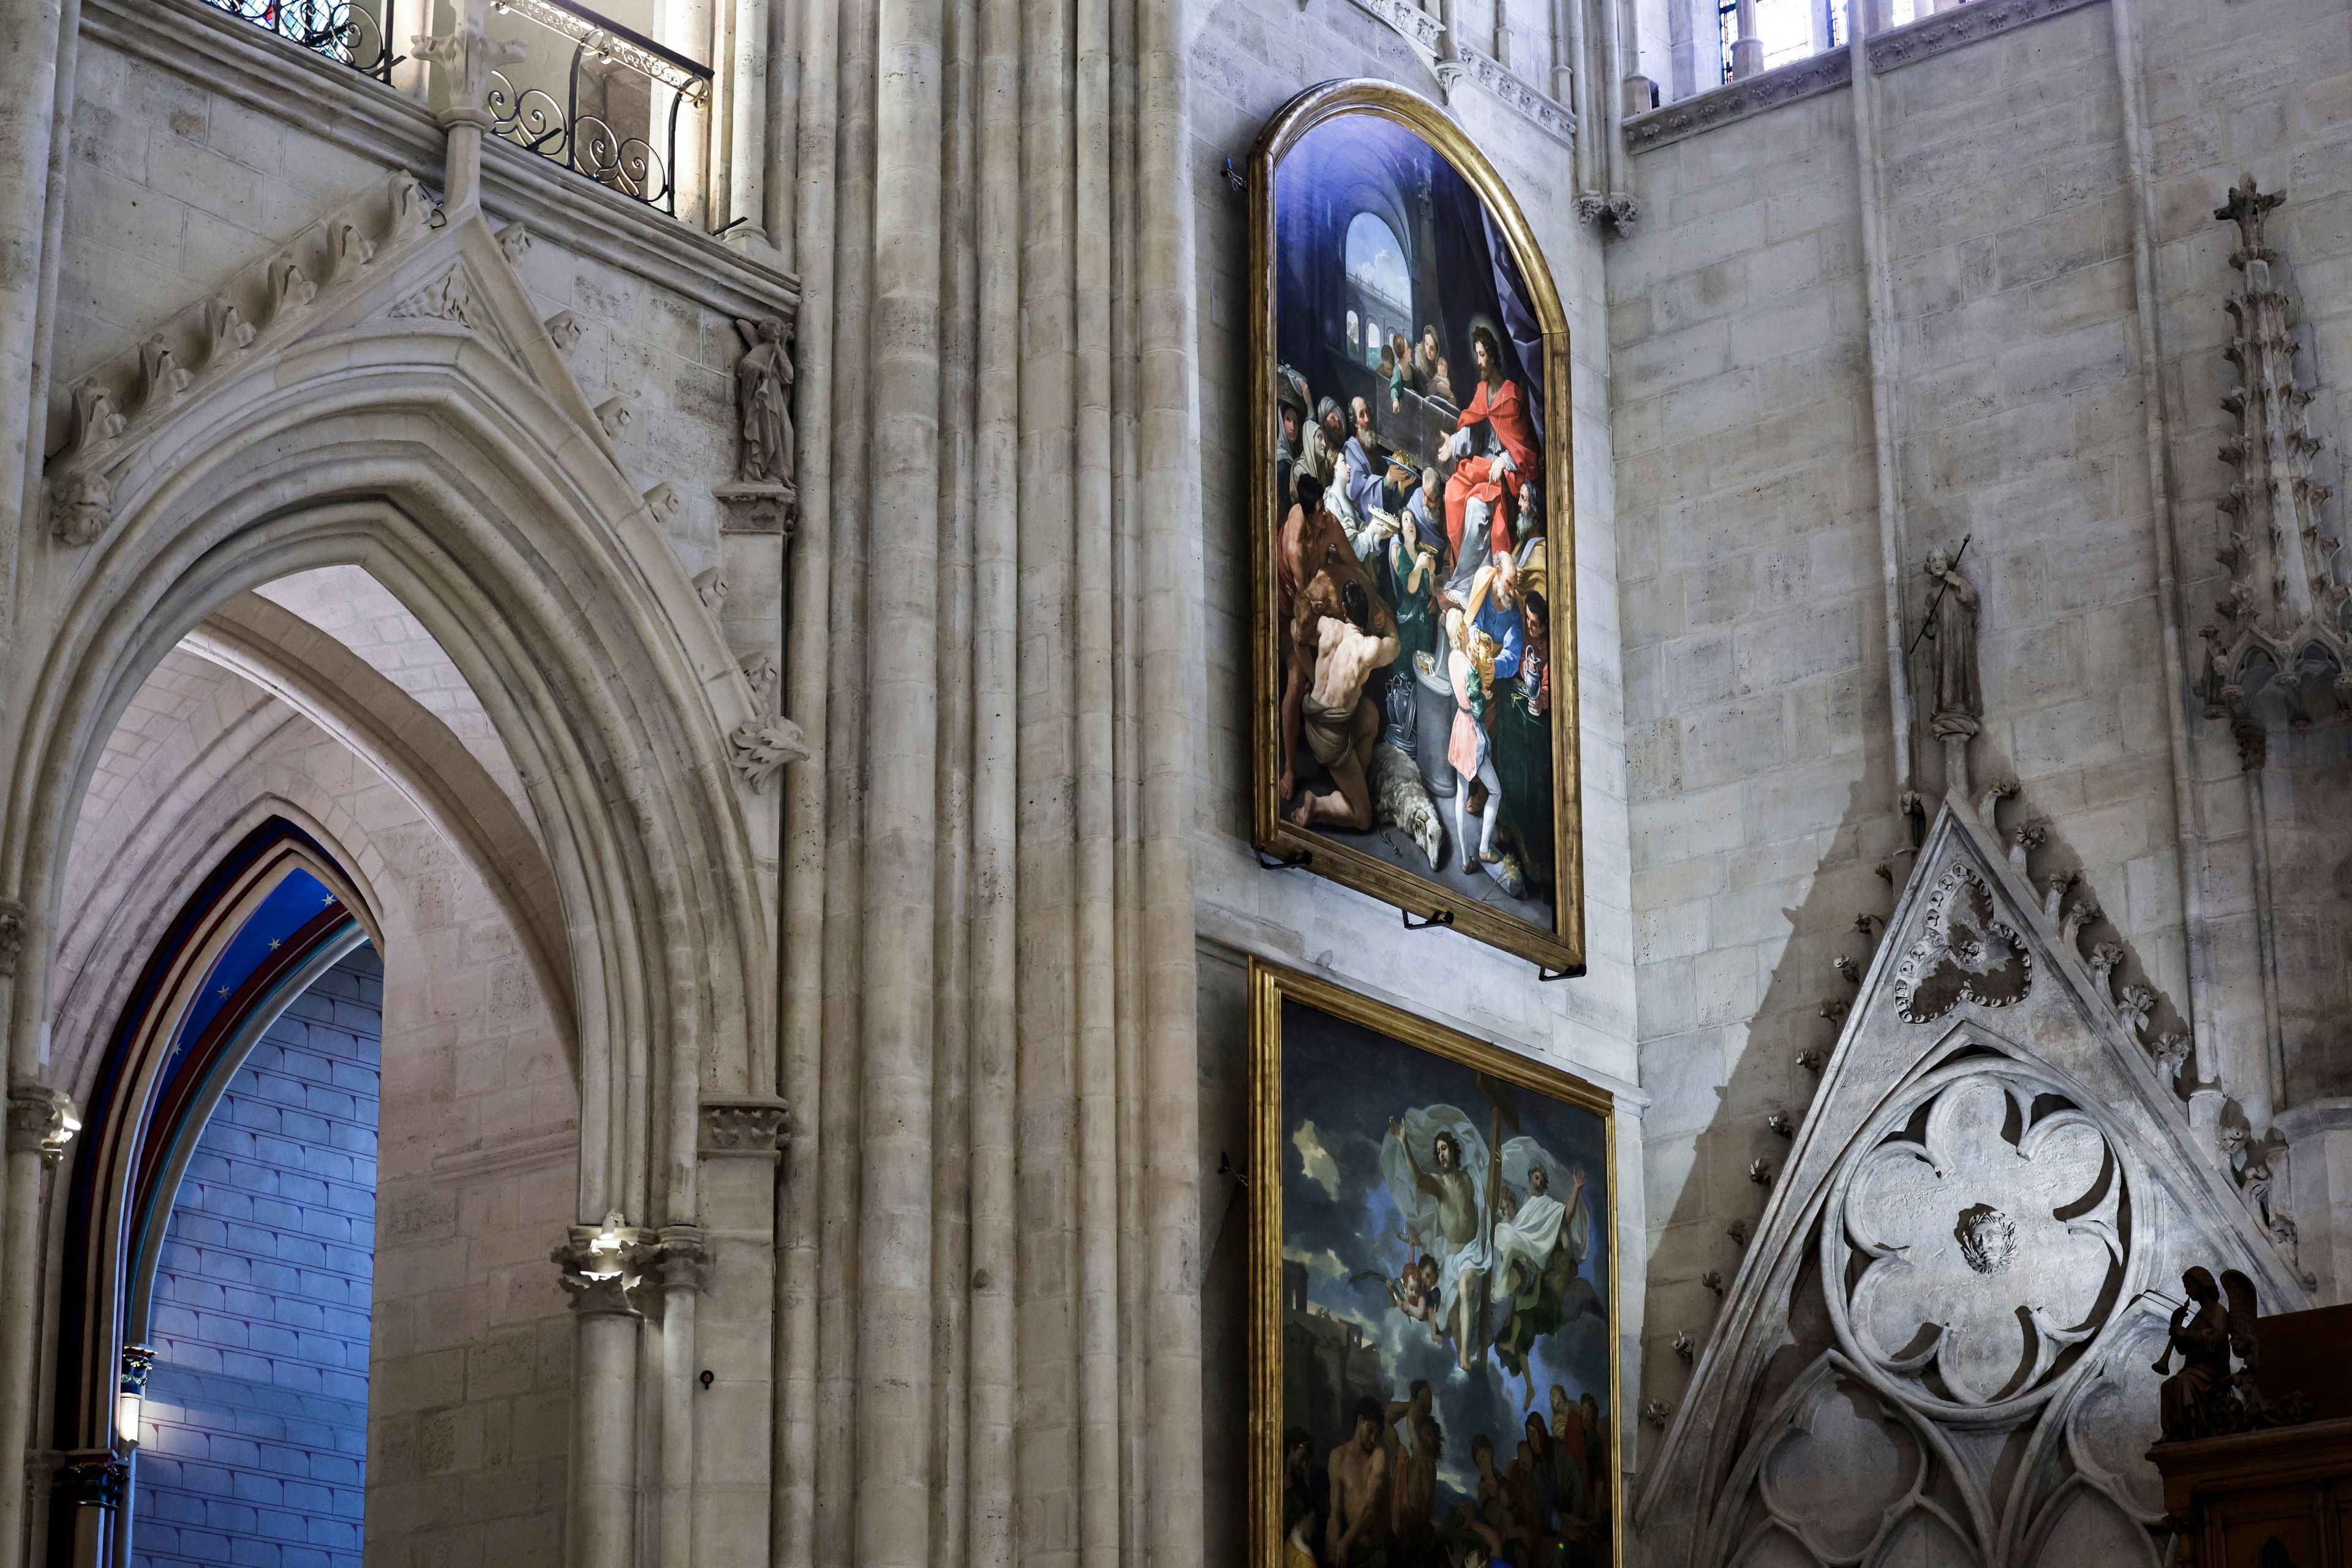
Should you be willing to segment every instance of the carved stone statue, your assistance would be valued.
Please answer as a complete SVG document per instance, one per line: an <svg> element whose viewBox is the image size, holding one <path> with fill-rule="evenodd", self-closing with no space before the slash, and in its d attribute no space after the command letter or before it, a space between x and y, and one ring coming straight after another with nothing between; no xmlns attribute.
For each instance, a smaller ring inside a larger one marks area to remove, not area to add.
<svg viewBox="0 0 2352 1568"><path fill-rule="evenodd" d="M785 343L786 327L782 319L771 315L755 321L737 318L735 325L746 347L736 366L741 441L735 477L712 492L724 507L722 531L791 534L797 493L793 480L796 446L789 407L795 370Z"/></svg>
<svg viewBox="0 0 2352 1568"><path fill-rule="evenodd" d="M795 370L783 342L783 322L773 315L753 322L739 319L735 323L747 346L736 367L741 420L742 447L736 476L740 482L791 484L794 463L794 438L789 406Z"/></svg>
<svg viewBox="0 0 2352 1568"><path fill-rule="evenodd" d="M2168 1442L2196 1439L2298 1423L2309 1418L2311 1402L2300 1393L2272 1400L2260 1389L2259 1309L2252 1280L2240 1270L2223 1270L2218 1285L2210 1270L2193 1266L2181 1276L2187 1300L2174 1311L2168 1326L2168 1348L2154 1364L2154 1371L2164 1375L2175 1352L2182 1357L2181 1370L2165 1377L2159 1391L2162 1440Z"/></svg>
<svg viewBox="0 0 2352 1568"><path fill-rule="evenodd" d="M2221 1292L2210 1270L2193 1266L2181 1276L2186 1300L2168 1320L2167 1349L2153 1365L2158 1375L2167 1374L2174 1353L2182 1357L2181 1370L2165 1376L2159 1391L2161 1433L2165 1442L2211 1436L2227 1427L2219 1418L2229 1395L2232 1329L2231 1310L2221 1304ZM2249 1323L2242 1332L2251 1344L2253 1306L2251 1282L2239 1271L2227 1270L2224 1277L2243 1290Z"/></svg>
<svg viewBox="0 0 2352 1568"><path fill-rule="evenodd" d="M1938 549L1928 555L1925 574L1938 585L1923 634L1936 644L1930 728L1938 737L1967 737L1978 734L1984 708L1977 673L1977 628L1979 595L1946 552Z"/></svg>

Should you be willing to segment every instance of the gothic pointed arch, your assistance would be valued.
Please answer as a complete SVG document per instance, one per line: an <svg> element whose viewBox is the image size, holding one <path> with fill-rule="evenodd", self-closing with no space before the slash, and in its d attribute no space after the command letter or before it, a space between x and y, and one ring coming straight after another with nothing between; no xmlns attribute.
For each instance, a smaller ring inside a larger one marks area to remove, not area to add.
<svg viewBox="0 0 2352 1568"><path fill-rule="evenodd" d="M26 568L39 624L20 627L20 645L48 650L10 713L18 729L0 847L0 886L24 904L28 952L47 952L74 808L104 737L155 660L244 590L315 565L360 565L403 601L458 666L518 765L546 841L574 993L583 1090L582 1213L645 1215L690 1199L695 1099L702 1081L742 1095L772 1093L768 990L754 983L771 942L754 814L774 809L747 795L730 763L729 735L755 717L749 686L601 427L626 411L592 408L532 310L509 258L527 239L465 210L429 228L397 178L390 195L323 225L322 260L268 263L252 298L275 300L258 338L122 418L104 410L51 467L51 535L28 548ZM48 1012L47 964L21 971L9 1025L20 1061Z"/></svg>

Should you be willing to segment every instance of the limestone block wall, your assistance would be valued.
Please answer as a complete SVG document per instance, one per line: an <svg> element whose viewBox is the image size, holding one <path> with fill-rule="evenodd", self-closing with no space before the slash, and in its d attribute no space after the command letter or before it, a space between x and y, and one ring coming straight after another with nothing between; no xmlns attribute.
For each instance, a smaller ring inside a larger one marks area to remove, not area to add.
<svg viewBox="0 0 2352 1568"><path fill-rule="evenodd" d="M226 1563L265 1568L359 1568L363 1507L383 966L371 950L359 950L324 974L256 1042L205 1126L173 1205L156 1273L149 1339L156 1351L136 1462L131 1562L161 1568Z"/></svg>
<svg viewBox="0 0 2352 1568"><path fill-rule="evenodd" d="M2048 824L2035 874L2080 873L2072 894L2104 912L2089 936L2125 946L2124 979L2159 993L2153 1033L2196 1026L2232 1116L2268 1125L2262 969L2243 782L2225 727L2199 718L2165 637L2162 531L2177 527L2184 642L2192 652L2216 592L2211 502L2231 478L2218 463L2230 228L2210 217L2242 165L2287 192L2315 265L2296 264L2320 366L2348 304L2336 196L2347 37L2340 10L2293 4L2222 7L2134 4L2156 264L2147 357L2133 258L2136 191L2111 7L2088 5L1876 74L1877 271L1891 512L1883 516L1871 351L1872 286L1852 90L1842 88L1643 152L1633 162L1643 226L1607 252L1618 506L1622 556L1636 946L1653 1252L1643 1395L1674 1404L1687 1371L1665 1348L1678 1330L1704 1343L1717 1305L1707 1277L1729 1278L1764 1193L1748 1170L1786 1152L1766 1118L1801 1114L1814 1086L1797 1056L1834 1042L1836 1009L1852 993L1832 961L1868 962L1874 926L1909 868L1897 798L1907 779L1934 802L1944 778L1937 743L1897 734L1890 647L1916 636L1927 605L1926 553L1969 541L1964 570L1978 588L1986 732L1974 743L1974 779L2021 781L2001 825ZM2335 784L2273 768L2273 795L2298 802L2273 831L2281 876L2282 1000L2303 985L2313 1035L2343 973ZM2304 1196L2305 1258L2324 1268L2332 1228L2325 1194ZM2185 837L2175 745L2190 778ZM1889 541L1899 630L1889 636ZM2326 1054L2290 1037L2290 1064ZM2341 745L2315 729L2306 755Z"/></svg>
<svg viewBox="0 0 2352 1568"><path fill-rule="evenodd" d="M1872 872L1903 840L1894 806L1864 321L1865 300L1848 108L1835 96L1795 103L1771 116L1772 136L1704 135L1640 156L1633 169L1644 219L1636 237L1612 242L1609 261L1612 412L1623 592L1636 958L1642 1038L1650 1282L1642 1386L1645 1398L1675 1397L1683 1366L1666 1349L1676 1331L1702 1332L1716 1301L1700 1280L1737 1264L1727 1225L1761 1208L1748 1167L1785 1149L1765 1126L1775 1110L1801 1110L1812 1085L1792 1058L1829 1032L1815 1012L1838 989L1831 961L1854 947L1854 915L1885 910L1890 891Z"/></svg>
<svg viewBox="0 0 2352 1568"><path fill-rule="evenodd" d="M642 488L670 484L682 504L667 526L690 574L721 564L719 509L710 488L733 475L738 446L733 366L742 349L730 318L676 291L544 238L536 238L519 268L544 318L568 310L583 331L567 358L593 404L617 396L633 411L633 421L614 439L624 468Z"/></svg>
<svg viewBox="0 0 2352 1568"><path fill-rule="evenodd" d="M1447 931L1404 931L1394 910L1308 874L1260 870L1250 846L1250 431L1248 313L1252 289L1246 201L1213 174L1228 158L1243 169L1265 121L1301 89L1333 78L1374 76L1441 99L1433 78L1395 32L1345 0L1300 8L1289 0L1225 0L1198 9L1190 60L1192 149L1198 233L1205 600L1202 698L1195 722L1199 768L1195 876L1202 956L1202 1153L1209 1561L1239 1561L1244 1523L1246 1196L1230 1178L1213 1175L1226 1152L1238 1163L1248 1145L1246 954L1330 973L1349 985L1541 1058L1625 1093L1619 1131L1619 1222L1627 1238L1641 1234L1641 1104L1633 1048L1633 974L1618 615L1618 541L1612 521L1608 370L1598 242L1575 218L1570 151L1466 83L1448 105L1509 184L1534 227L1569 316L1572 340L1575 533L1590 973L1575 982L1538 984L1532 964ZM1623 1257L1621 1326L1638 1334L1643 1300L1637 1248Z"/></svg>

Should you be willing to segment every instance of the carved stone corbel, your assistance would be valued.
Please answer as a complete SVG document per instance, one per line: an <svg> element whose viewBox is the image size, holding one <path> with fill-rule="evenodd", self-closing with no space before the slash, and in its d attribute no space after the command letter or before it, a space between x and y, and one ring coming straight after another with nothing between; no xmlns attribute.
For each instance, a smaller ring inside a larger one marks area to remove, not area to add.
<svg viewBox="0 0 2352 1568"><path fill-rule="evenodd" d="M730 761L744 784L755 794L762 793L768 782L788 763L805 760L809 752L800 725L777 715L739 725L729 736Z"/></svg>
<svg viewBox="0 0 2352 1568"><path fill-rule="evenodd" d="M704 1159L729 1158L778 1160L789 1142L789 1108L782 1100L748 1099L705 1100L700 1109L700 1153Z"/></svg>
<svg viewBox="0 0 2352 1568"><path fill-rule="evenodd" d="M110 523L112 513L111 482L107 475L94 468L73 468L58 475L50 483L52 533L61 543L73 548L86 547L102 535Z"/></svg>

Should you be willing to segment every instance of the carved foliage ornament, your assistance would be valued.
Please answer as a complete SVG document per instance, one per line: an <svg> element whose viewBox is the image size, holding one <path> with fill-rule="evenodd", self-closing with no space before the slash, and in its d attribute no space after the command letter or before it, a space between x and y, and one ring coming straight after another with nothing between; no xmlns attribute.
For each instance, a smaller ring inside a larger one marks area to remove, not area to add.
<svg viewBox="0 0 2352 1568"><path fill-rule="evenodd" d="M2012 1005L2026 996L2032 983L2032 959L2016 930L1999 920L1990 889L1975 869L1957 862L1943 872L1929 897L1922 933L1896 963L1895 994L1900 1016L1913 1023L1927 1023L1946 1016L1963 1001L1995 1008Z"/></svg>
<svg viewBox="0 0 2352 1568"><path fill-rule="evenodd" d="M701 1108L701 1152L707 1156L771 1157L777 1153L785 1137L788 1115L782 1101L705 1101Z"/></svg>
<svg viewBox="0 0 2352 1568"><path fill-rule="evenodd" d="M2063 1100L2055 1085L2002 1058L1973 1059L1929 1076L1894 1112L1904 1121L1851 1167L1823 1235L1822 1278L1830 1283L1832 1315L1855 1359L1922 1406L1958 1415L2028 1399L2047 1389L2072 1350L2092 1339L2116 1307L2128 1258L2129 1203L2123 1163L2093 1116Z"/></svg>
<svg viewBox="0 0 2352 1568"><path fill-rule="evenodd" d="M289 248L233 279L225 289L191 306L72 388L71 429L47 468L49 530L60 543L74 549L95 543L109 529L117 505L116 486L127 466L176 405L251 360L261 338L286 340L322 290L350 287L387 248L412 243L426 233L434 208L414 174L395 170L380 194L362 197L300 234ZM259 313L248 321L247 306Z"/></svg>

